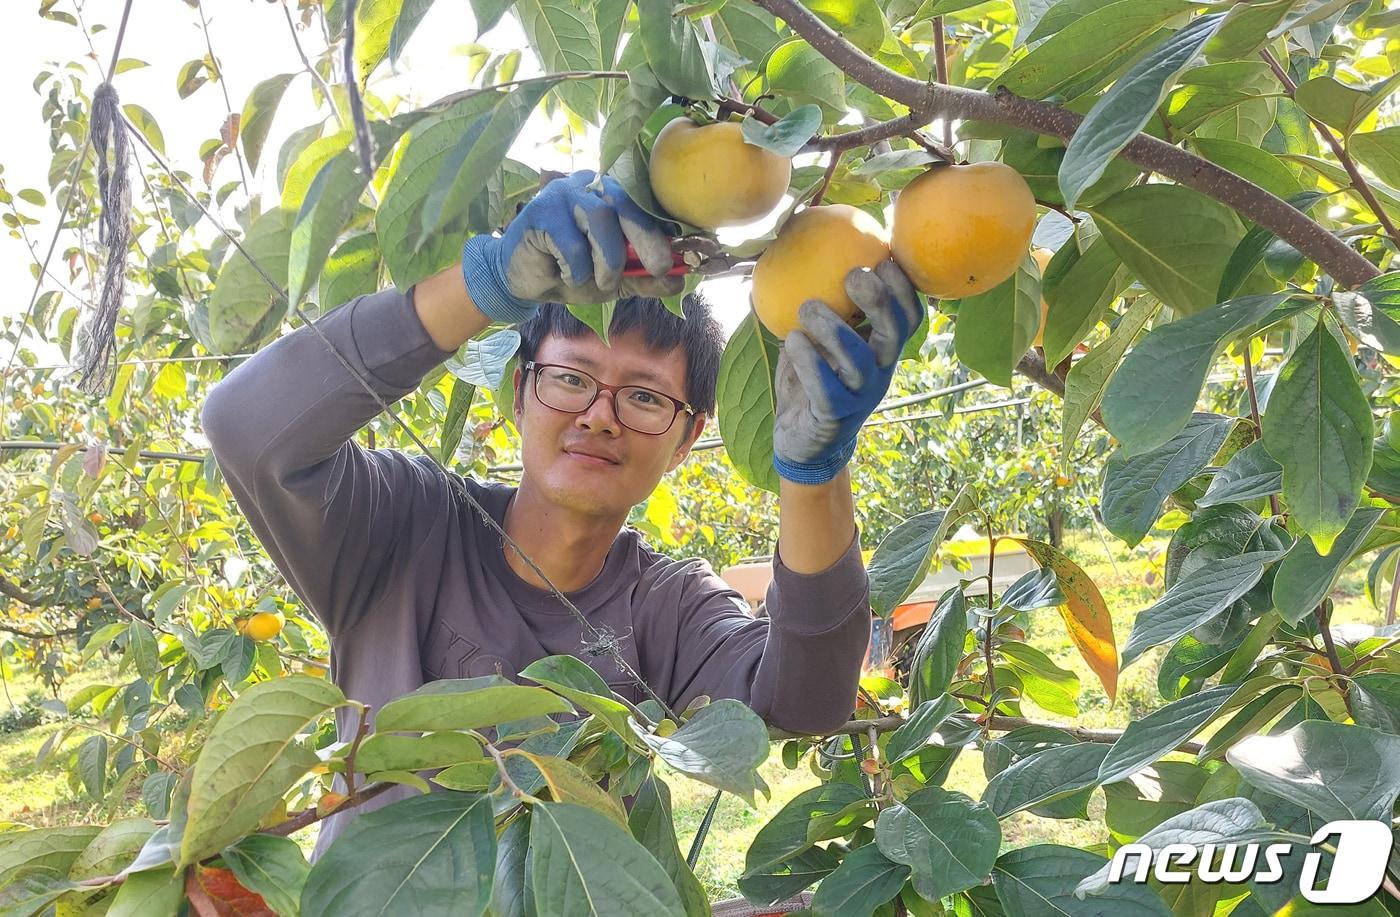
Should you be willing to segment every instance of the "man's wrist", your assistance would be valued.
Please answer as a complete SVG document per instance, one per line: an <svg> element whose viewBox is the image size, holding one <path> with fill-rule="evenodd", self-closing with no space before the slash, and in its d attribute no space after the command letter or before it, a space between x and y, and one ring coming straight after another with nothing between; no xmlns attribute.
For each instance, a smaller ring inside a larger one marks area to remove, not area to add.
<svg viewBox="0 0 1400 917"><path fill-rule="evenodd" d="M853 434L848 440L832 447L825 453L812 462L794 462L783 459L775 450L773 458L773 467L782 478L791 482L801 484L825 484L834 479L849 463L855 451L858 434Z"/></svg>
<svg viewBox="0 0 1400 917"><path fill-rule="evenodd" d="M500 248L498 240L487 234L480 234L467 239L463 246L461 261L463 276L469 295L480 312L497 323L514 324L528 320L536 312L537 305L512 295L506 286L503 267L500 263Z"/></svg>

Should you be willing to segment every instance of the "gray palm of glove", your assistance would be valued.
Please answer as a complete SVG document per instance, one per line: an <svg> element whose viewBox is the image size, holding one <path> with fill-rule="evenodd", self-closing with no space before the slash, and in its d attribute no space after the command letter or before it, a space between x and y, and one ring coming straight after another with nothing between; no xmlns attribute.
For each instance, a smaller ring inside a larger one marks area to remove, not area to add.
<svg viewBox="0 0 1400 917"><path fill-rule="evenodd" d="M852 457L860 428L887 392L902 349L922 320L924 306L907 277L891 259L872 270L854 269L845 277L846 293L870 321L868 341L821 300L807 300L798 311L799 328L789 333L782 346L775 379L774 467L783 478L800 483L824 483L834 478Z"/></svg>

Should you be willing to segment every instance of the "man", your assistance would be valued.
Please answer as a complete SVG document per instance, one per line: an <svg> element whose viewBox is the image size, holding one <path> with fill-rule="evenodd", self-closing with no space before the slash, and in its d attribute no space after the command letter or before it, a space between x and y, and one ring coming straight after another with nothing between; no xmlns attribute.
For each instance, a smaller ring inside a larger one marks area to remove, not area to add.
<svg viewBox="0 0 1400 917"><path fill-rule="evenodd" d="M534 660L552 654L577 654L625 698L642 701L641 691L609 655L586 655L581 625L520 554L506 548L427 457L361 449L351 438L380 408L316 333L318 329L387 403L413 392L427 372L492 322L524 323L514 406L524 469L518 488L458 479L543 573L601 632L616 635L626 662L677 711L701 694L740 699L776 727L821 735L850 715L870 627L868 582L860 555L847 465L861 424L886 392L901 349L920 319L921 302L893 262L848 277L848 289L873 323L869 344L821 302L808 302L778 364L774 464L781 476L780 530L765 620L752 618L742 600L702 560L674 561L653 552L625 522L630 509L686 458L713 413L722 335L702 300L691 297L683 321L652 296L678 291L664 226L633 203L614 181L582 172L550 184L518 213L503 236L467 239L461 263L400 292L393 288L361 296L263 349L213 388L202 411L204 429L231 491L273 560L331 637L332 676L347 695L375 708L434 679L515 674ZM605 302L619 297L608 346L557 303ZM354 813L329 818L317 842L318 856ZM629 242L649 275L623 276ZM349 710L338 712L338 734L348 741L356 724ZM364 808L411 795L397 788Z"/></svg>

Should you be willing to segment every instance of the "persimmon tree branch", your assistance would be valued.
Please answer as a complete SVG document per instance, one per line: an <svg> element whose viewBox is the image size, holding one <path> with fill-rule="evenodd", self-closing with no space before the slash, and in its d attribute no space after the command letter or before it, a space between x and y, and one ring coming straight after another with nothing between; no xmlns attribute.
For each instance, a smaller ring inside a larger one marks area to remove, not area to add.
<svg viewBox="0 0 1400 917"><path fill-rule="evenodd" d="M1020 128L1069 140L1084 118L1052 104L1022 98L1001 86L993 93L926 82L906 77L880 64L842 38L796 0L753 0L754 4L784 20L794 31L852 78L881 95L930 116L975 120ZM1380 270L1302 212L1276 196L1220 166L1149 135L1140 134L1119 153L1122 158L1190 187L1228 206L1287 241L1346 288L1356 287L1378 275Z"/></svg>
<svg viewBox="0 0 1400 917"><path fill-rule="evenodd" d="M1007 732L1028 726L1046 727L1064 731L1082 742L1112 744L1122 736L1124 729L1093 729L1057 723L1039 721L1017 716L993 715L988 721L990 729L1000 732ZM904 716L894 714L870 719L852 720L826 734L832 736L841 735L862 736L872 729L878 732L888 732L897 729L907 721ZM768 734L773 741L796 738L811 738L810 734L793 732L769 727ZM1177 746L1177 750L1192 753L1199 753L1203 746L1194 742L1183 742Z"/></svg>

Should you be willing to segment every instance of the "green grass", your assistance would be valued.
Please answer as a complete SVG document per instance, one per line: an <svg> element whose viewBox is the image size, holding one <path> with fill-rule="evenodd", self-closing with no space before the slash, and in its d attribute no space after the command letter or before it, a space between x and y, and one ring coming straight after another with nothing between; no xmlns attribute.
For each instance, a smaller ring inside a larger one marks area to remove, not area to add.
<svg viewBox="0 0 1400 917"><path fill-rule="evenodd" d="M68 780L66 761L85 735L78 729L58 753L39 766L34 761L43 743L60 727L49 721L32 728L0 735L0 821L16 821L35 826L103 821L141 808L130 792L113 813L97 805ZM731 794L723 795L696 870L713 902L735 897L746 851L760 827L797 794L820 783L805 757L795 771L784 768L777 747L761 771L772 791L769 799L758 796L756 809ZM1048 609L1033 616L1026 640L1081 678L1080 715L1073 723L1090 728L1119 728L1161 705L1155 682L1160 650L1151 652L1120 675L1117 703L1110 704L1096 678L1070 644L1058 613ZM1125 642L1136 614L1159 597L1165 539L1149 539L1134 549L1110 538L1107 547L1091 532L1073 535L1065 550L1096 581L1112 614L1118 646ZM1003 847L1007 849L1038 843L1057 843L1080 846L1106 841L1102 794L1096 792L1090 806L1090 820L1055 820L1022 813L1003 821ZM676 774L663 764L658 767L670 786L681 851L686 854L713 793L709 787ZM1378 624L1382 617L1364 595L1365 563L1348 570L1334 593L1336 622ZM978 799L986 784L980 753L964 752L955 763L945 786ZM60 695L68 698L88 684L117 680L113 667L104 664L73 675L63 686ZM0 694L0 716L40 686L32 677L22 676L8 680L9 699ZM1069 723L1070 719L1049 714L1026 702L1024 713L1037 720ZM296 837L308 851L314 840L314 828Z"/></svg>

